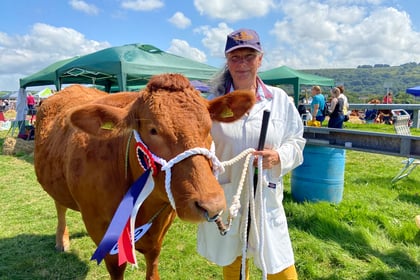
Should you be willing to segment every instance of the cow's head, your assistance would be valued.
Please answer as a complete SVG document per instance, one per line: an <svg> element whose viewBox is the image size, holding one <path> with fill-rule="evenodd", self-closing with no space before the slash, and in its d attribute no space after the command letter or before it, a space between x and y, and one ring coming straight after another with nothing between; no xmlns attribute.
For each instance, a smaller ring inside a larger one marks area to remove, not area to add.
<svg viewBox="0 0 420 280"><path fill-rule="evenodd" d="M72 124L90 134L101 137L117 136L122 133L126 135L133 129L137 131L144 142L153 154L167 161L188 150L196 148L210 149L212 140L210 134L212 120L223 122L232 122L243 116L255 104L255 97L252 92L244 91L236 91L210 101L200 96L200 92L194 89L186 78L178 74L165 74L153 77L144 90L140 92L136 98L126 106L112 105L114 103L102 101L98 103L82 106L73 111L70 118ZM171 189L174 199L177 213L181 219L197 222L203 220L205 211L210 216L214 216L226 207L223 191L212 172L212 161L207 157L199 154L189 157L174 165L171 171ZM155 179L156 186L162 195L162 199L168 200L164 187L164 172L160 172Z"/></svg>

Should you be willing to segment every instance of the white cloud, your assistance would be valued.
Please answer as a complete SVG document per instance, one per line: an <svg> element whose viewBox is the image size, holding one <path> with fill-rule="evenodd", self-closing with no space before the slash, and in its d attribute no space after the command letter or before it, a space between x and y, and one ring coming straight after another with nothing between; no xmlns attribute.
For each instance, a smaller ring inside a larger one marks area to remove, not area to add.
<svg viewBox="0 0 420 280"><path fill-rule="evenodd" d="M69 4L73 9L81 11L87 14L95 15L99 14L99 10L95 5L86 3L85 1L79 0L70 0L69 3Z"/></svg>
<svg viewBox="0 0 420 280"><path fill-rule="evenodd" d="M148 11L160 8L164 6L164 3L160 0L126 0L121 3L122 7L126 9L138 11Z"/></svg>
<svg viewBox="0 0 420 280"><path fill-rule="evenodd" d="M322 68L356 67L357 65L383 63L393 65L399 65L407 62L420 60L420 34L412 30L410 18L407 13L389 7L377 6L381 1L343 1L338 0L324 1L306 1L301 0L292 2L286 1L282 7L285 17L275 23L270 33L276 38L276 42L266 47L267 52L266 59L272 67L283 65L288 65L299 69ZM366 5L367 2L375 5Z"/></svg>
<svg viewBox="0 0 420 280"><path fill-rule="evenodd" d="M174 39L171 41L171 45L167 51L170 53L195 60L199 62L205 63L207 59L205 53L196 48L190 46L188 42L183 40L178 39Z"/></svg>
<svg viewBox="0 0 420 280"><path fill-rule="evenodd" d="M216 57L224 57L224 51L226 40L226 35L234 31L233 29L229 27L226 23L223 22L218 24L218 26L214 28L207 26L202 26L193 30L195 32L203 35L202 44L210 51L210 55Z"/></svg>
<svg viewBox="0 0 420 280"><path fill-rule="evenodd" d="M202 15L207 15L212 18L221 19L229 22L233 22L254 17L261 17L269 13L272 9L276 7L274 0L257 0L259 1L251 0L233 0L229 1L223 0L194 0L194 5L198 12Z"/></svg>
<svg viewBox="0 0 420 280"><path fill-rule="evenodd" d="M189 18L185 16L187 8L183 9L180 5L161 0L110 0L100 8L112 7L112 10L101 10L89 3L97 3L101 1L83 0L66 0L63 5L88 14L107 13L112 16L94 18L104 27L94 35L104 39L112 35L113 44L131 42L138 29L142 38L150 39L154 43L175 38L168 30L185 29L177 31L184 40L172 39L170 52L204 62L209 61L213 65L224 60L224 50L227 34L240 27L254 28L260 33L264 54L262 70L282 65L287 65L296 69L356 67L357 65L382 63L396 65L414 61L420 62L420 34L407 13L400 9L397 0L263 0L259 1L249 0L194 0L194 5L197 12L188 11ZM77 30L70 28L31 22L29 18L19 21L11 32L5 27L0 29L0 90L16 90L19 79L35 72L52 63L65 58L93 52L110 46L109 42L101 42L87 39L84 34L88 34L87 26ZM131 27L133 18L125 16L132 10L139 11L153 11L148 14L144 13L145 18L161 16L152 22L156 27L167 31L166 36L159 34L148 35L147 27L139 30L137 25L135 32L123 29L117 34L109 32L121 23ZM30 31L25 34L16 35L19 29L33 23ZM169 4L157 15L154 10L164 7L165 3ZM67 24L71 27L72 23L66 20ZM35 10L33 16L39 16ZM99 32L104 30L110 34ZM186 28L192 28L192 33ZM163 15L163 11L170 13Z"/></svg>
<svg viewBox="0 0 420 280"><path fill-rule="evenodd" d="M345 26L344 32L348 41L348 45L342 44L336 48L337 55L342 56L349 60L367 61L379 63L385 63L395 65L414 60L412 59L420 60L420 41L419 43L420 34L412 30L410 20L407 14L392 8L381 8L373 12L354 27Z"/></svg>
<svg viewBox="0 0 420 280"><path fill-rule="evenodd" d="M35 23L28 34L11 36L5 33L0 33L0 60L2 63L0 70L0 79L3 83L0 86L1 89L17 89L19 78L32 74L57 61L74 56L90 53L110 46L109 42L100 42L86 39L84 35L73 29L62 27L57 27L40 23ZM10 76L13 76L13 84L6 84L2 81L11 81Z"/></svg>
<svg viewBox="0 0 420 280"><path fill-rule="evenodd" d="M177 28L184 29L191 25L191 20L185 16L182 12L176 12L168 21L177 27Z"/></svg>

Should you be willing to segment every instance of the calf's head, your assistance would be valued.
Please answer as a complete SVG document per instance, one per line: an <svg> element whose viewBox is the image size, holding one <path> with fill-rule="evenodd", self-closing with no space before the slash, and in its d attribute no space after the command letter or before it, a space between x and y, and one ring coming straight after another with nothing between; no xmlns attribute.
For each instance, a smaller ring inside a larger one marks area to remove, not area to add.
<svg viewBox="0 0 420 280"><path fill-rule="evenodd" d="M72 124L86 132L97 137L121 137L129 135L132 130L136 130L150 151L157 156L167 161L173 159L184 152L195 148L210 149L212 140L210 133L212 121L227 122L232 122L243 116L255 104L255 97L252 92L244 91L236 91L209 101L203 98L198 91L194 89L184 76L177 74L163 74L152 78L145 89L129 104L123 107L109 105L113 102L102 102L81 106L74 110L69 118ZM216 215L226 207L223 191L213 174L211 160L203 154L194 154L173 165L171 169L170 189L174 200L178 216L182 219L194 222L202 221L206 212L209 217ZM160 191L164 200L168 200L164 186L164 174L162 170L155 178L157 192Z"/></svg>

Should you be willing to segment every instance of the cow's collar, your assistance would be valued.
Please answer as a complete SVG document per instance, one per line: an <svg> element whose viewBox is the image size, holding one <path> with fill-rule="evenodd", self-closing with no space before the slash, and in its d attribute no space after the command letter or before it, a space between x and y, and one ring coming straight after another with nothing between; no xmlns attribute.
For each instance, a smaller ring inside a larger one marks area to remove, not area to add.
<svg viewBox="0 0 420 280"><path fill-rule="evenodd" d="M150 151L146 145L142 140L139 134L136 130L132 130L136 141L136 153L139 164L143 169L143 170L147 170L150 166L151 167L153 171L153 175L156 176L157 172L157 168L156 167L155 162L158 163L163 166L168 163L163 159L157 156Z"/></svg>

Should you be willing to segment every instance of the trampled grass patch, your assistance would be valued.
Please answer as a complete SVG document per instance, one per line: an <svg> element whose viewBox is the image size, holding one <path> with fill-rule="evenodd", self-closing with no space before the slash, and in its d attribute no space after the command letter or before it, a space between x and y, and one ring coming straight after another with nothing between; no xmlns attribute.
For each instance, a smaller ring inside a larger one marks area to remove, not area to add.
<svg viewBox="0 0 420 280"><path fill-rule="evenodd" d="M343 201L337 205L326 202L312 203L298 203L293 201L289 183L290 175L286 176L285 207L288 217L290 232L295 252L296 264L301 279L419 279L420 271L420 231L414 223L414 216L420 214L420 169L418 168L408 177L392 185L390 181L400 168L402 158L351 151L347 150ZM71 237L71 251L67 253L58 253L54 250L56 221L54 203L36 181L31 155L9 156L0 155L0 279L109 279L104 264L97 265L89 260L96 247L87 234L78 212L68 211L68 221ZM160 261L161 279L221 279L221 268L208 262L196 253L196 225L189 224L176 219L165 238ZM139 269L127 268L126 279L143 279L145 267L142 256L138 253ZM253 266L251 272L251 279L261 279L261 273ZM392 133L392 127L386 125L385 130ZM0 135L0 145L4 136Z"/></svg>

